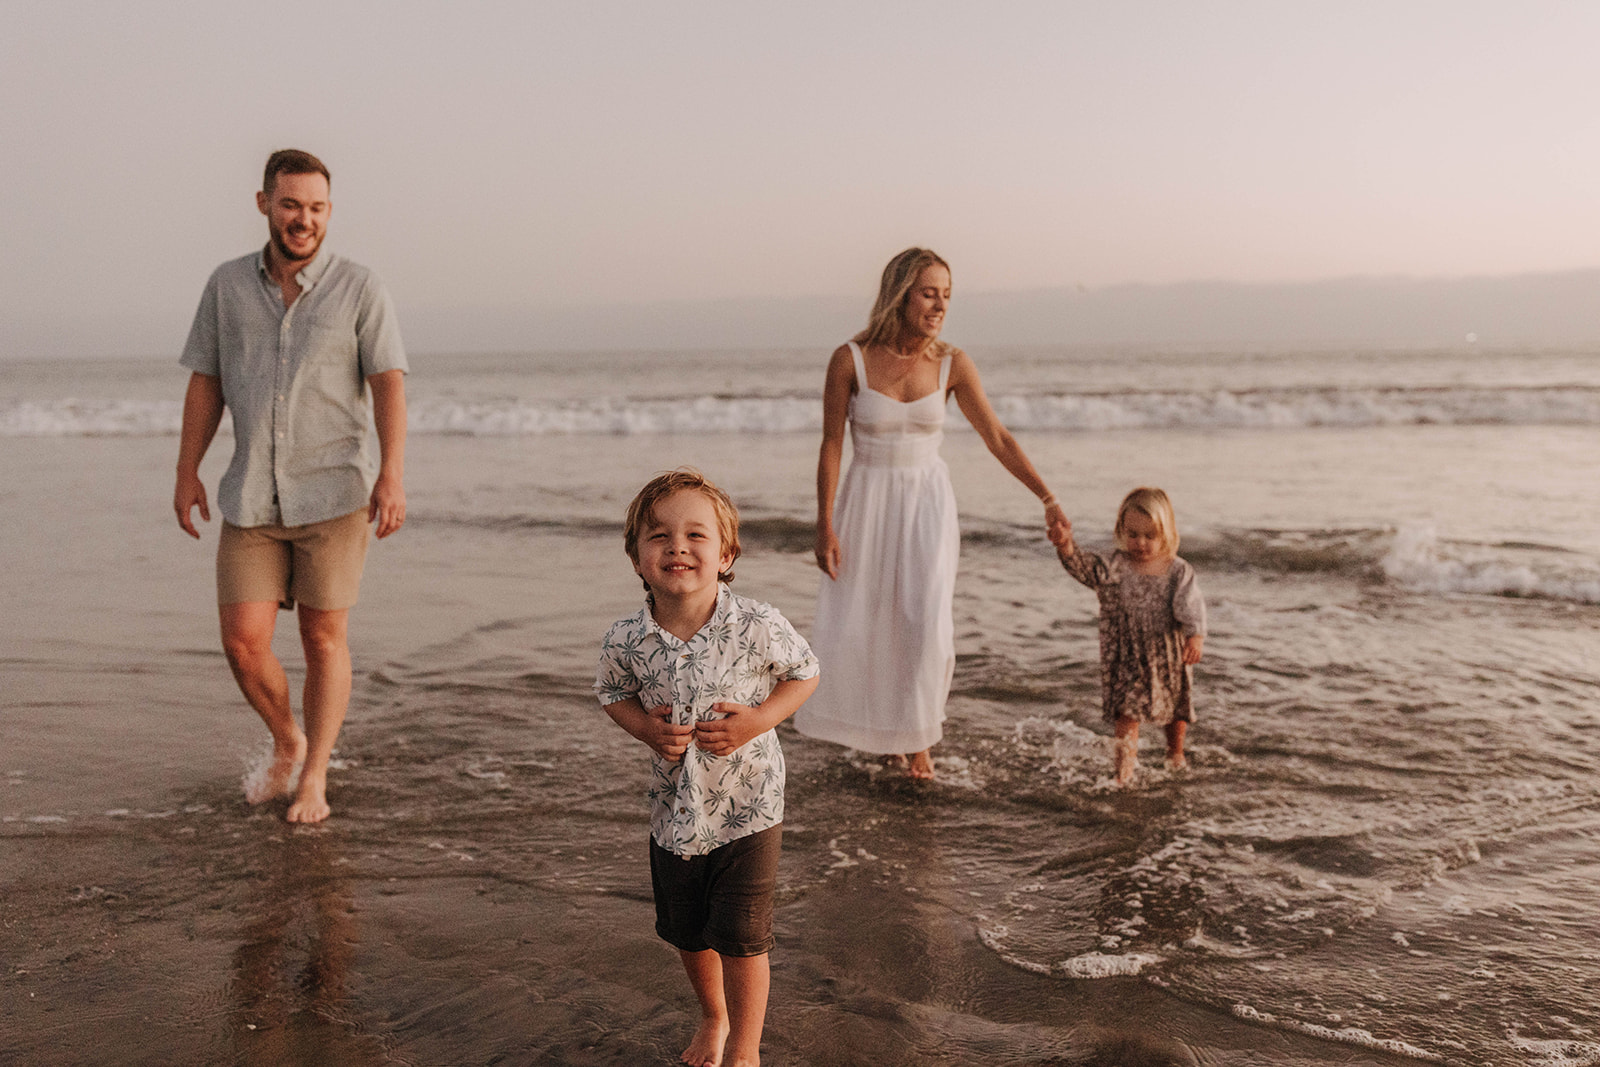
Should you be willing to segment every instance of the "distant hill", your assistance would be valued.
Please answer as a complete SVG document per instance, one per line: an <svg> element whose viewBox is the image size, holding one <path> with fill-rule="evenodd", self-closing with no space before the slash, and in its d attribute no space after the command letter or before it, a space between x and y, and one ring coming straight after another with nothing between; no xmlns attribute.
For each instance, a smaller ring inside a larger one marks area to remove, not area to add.
<svg viewBox="0 0 1600 1067"><path fill-rule="evenodd" d="M1600 346L1600 269L1555 273L1439 279L1361 277L1283 284L1207 282L958 294L945 333L956 343L1032 345L1164 344L1189 346L1456 345L1471 336L1484 345ZM836 344L863 325L872 294L855 297L740 299L625 305L428 308L396 295L407 345L415 352L824 347ZM0 359L178 355L186 335L193 305L185 304L120 315L99 311L64 321L41 319L15 307L0 325Z"/></svg>
<svg viewBox="0 0 1600 1067"><path fill-rule="evenodd" d="M1559 273L1451 279L1358 278L1279 284L1211 282L958 294L945 333L959 344L1142 344L1296 346L1301 345L1454 345L1472 337L1485 345L1600 345L1600 269ZM871 294L855 299L832 297L734 300L606 307L445 310L408 316L407 333L413 345L430 350L481 349L714 348L832 346L863 326Z"/></svg>

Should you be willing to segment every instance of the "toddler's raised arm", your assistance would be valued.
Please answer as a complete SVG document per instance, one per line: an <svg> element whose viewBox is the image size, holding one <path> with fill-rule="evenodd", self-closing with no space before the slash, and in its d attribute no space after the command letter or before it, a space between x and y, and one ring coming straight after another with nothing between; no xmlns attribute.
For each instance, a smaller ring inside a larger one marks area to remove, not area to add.
<svg viewBox="0 0 1600 1067"><path fill-rule="evenodd" d="M1110 579L1109 564L1097 554L1080 551L1072 538L1069 525L1064 541L1056 542L1058 557L1066 570L1072 577L1089 588L1097 590Z"/></svg>

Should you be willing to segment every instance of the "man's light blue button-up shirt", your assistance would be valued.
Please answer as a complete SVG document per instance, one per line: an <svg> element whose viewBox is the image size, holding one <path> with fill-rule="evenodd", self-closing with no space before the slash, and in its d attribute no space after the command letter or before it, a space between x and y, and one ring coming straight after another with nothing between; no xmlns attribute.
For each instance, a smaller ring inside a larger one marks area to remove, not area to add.
<svg viewBox="0 0 1600 1067"><path fill-rule="evenodd" d="M347 515L367 504L377 473L366 378L387 371L408 369L396 318L387 292L371 270L324 250L296 276L303 292L285 309L279 285L268 275L263 251L221 264L205 287L180 363L192 371L220 378L224 402L232 417L235 445L233 459L219 486L217 502L224 518L235 526L302 525Z"/></svg>

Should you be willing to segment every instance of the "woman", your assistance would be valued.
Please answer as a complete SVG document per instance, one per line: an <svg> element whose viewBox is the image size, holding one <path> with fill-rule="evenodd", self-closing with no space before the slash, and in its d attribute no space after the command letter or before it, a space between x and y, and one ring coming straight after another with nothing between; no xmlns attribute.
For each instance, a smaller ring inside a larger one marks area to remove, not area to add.
<svg viewBox="0 0 1600 1067"><path fill-rule="evenodd" d="M982 388L976 367L963 351L937 340L952 291L949 265L931 250L911 247L895 257L885 269L867 328L832 354L825 381L823 438L819 457L816 560L828 579L821 583L812 645L823 665L821 686L794 719L801 734L907 760L912 778L933 778L931 747L939 741L955 661L952 604L959 543L957 515L947 467L938 452L948 397L954 395L963 414L1003 466L1041 500L1049 526L1066 526L1066 517L1014 438L999 421ZM853 459L836 502L846 420L851 428Z"/></svg>

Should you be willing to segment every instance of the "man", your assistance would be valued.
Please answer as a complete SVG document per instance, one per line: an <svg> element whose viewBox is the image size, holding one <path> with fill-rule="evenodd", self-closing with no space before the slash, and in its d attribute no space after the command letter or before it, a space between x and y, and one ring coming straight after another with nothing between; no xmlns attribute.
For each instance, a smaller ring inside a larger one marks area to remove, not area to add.
<svg viewBox="0 0 1600 1067"><path fill-rule="evenodd" d="M179 526L198 539L191 509L210 521L207 496L197 470L227 408L231 413L236 447L216 493L224 522L217 552L217 588L223 647L244 696L271 730L275 752L265 776L246 783L252 804L290 794L297 768L301 772L286 815L291 823L318 823L331 813L326 797L328 763L348 706L352 677L347 638L348 611L356 601L371 521L382 539L404 524L405 356L389 297L371 271L321 249L331 208L329 171L314 155L285 149L270 156L256 202L270 229L266 248L219 266L206 286L180 363L192 371L185 400L174 500ZM302 732L291 709L287 677L271 646L277 611L297 604L299 628L306 661ZM372 463L367 392L379 446L379 464Z"/></svg>

